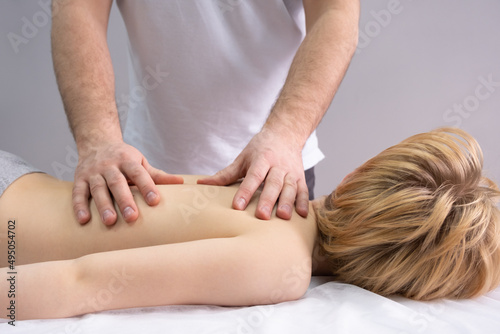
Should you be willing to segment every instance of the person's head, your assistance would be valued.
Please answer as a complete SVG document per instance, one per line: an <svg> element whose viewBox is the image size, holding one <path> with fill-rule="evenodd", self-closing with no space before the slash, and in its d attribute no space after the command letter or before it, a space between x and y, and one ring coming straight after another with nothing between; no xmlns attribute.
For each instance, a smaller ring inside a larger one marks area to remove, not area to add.
<svg viewBox="0 0 500 334"><path fill-rule="evenodd" d="M414 299L427 300L438 298L466 298L479 295L496 287L500 280L500 214L496 202L500 196L497 186L490 180L482 176L482 152L477 142L463 130L445 128L413 136L394 146L387 149L365 163L344 179L316 210L321 250L331 267L332 273L340 281L357 285L368 290L384 295L397 294Z"/></svg>

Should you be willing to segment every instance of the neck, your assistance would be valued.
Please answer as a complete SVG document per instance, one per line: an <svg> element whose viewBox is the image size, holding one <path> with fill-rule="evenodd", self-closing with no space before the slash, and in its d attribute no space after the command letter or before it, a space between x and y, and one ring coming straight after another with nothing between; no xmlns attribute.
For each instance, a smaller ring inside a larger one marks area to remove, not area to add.
<svg viewBox="0 0 500 334"><path fill-rule="evenodd" d="M312 258L312 276L331 276L332 274L326 256L320 254L319 235L318 235L313 249ZM321 197L311 201L312 211L314 215L315 220L317 221L316 213L316 209L324 204L325 196Z"/></svg>
<svg viewBox="0 0 500 334"><path fill-rule="evenodd" d="M330 267L325 256L320 254L319 251L320 248L318 243L317 242L313 250L312 259L312 275L315 276L331 276L332 274Z"/></svg>

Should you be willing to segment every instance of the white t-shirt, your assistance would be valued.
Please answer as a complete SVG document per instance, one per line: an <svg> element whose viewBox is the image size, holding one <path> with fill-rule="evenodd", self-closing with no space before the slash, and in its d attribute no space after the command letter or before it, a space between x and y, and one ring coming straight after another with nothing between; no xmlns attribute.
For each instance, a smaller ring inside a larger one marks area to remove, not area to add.
<svg viewBox="0 0 500 334"><path fill-rule="evenodd" d="M264 124L283 85L293 58L305 34L304 13L301 0L142 0L116 0L124 19L129 38L130 93L128 98L116 97L119 112L128 114L124 132L125 141L139 149L153 166L163 169L170 173L203 174L212 174L229 165ZM324 157L318 147L316 134L312 133L303 150L304 170L312 167Z"/></svg>

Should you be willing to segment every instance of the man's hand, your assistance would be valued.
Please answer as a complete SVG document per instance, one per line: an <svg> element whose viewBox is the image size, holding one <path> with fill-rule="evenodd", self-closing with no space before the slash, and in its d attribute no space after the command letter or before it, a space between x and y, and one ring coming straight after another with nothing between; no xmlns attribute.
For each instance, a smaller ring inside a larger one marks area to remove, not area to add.
<svg viewBox="0 0 500 334"><path fill-rule="evenodd" d="M124 218L128 222L135 221L138 217L138 210L128 184L135 184L147 203L152 206L159 204L160 196L155 184L178 184L183 183L182 177L168 174L151 166L143 155L135 148L122 142L107 144L85 150L79 157L79 162L75 174L75 179L73 191L73 208L78 220L82 225L90 220L89 199L91 195L94 199L99 213L104 224L111 225L116 222L117 216L113 203L113 199L117 204Z"/></svg>
<svg viewBox="0 0 500 334"><path fill-rule="evenodd" d="M264 187L259 199L255 216L261 219L270 219L272 210L279 197L277 216L283 219L290 219L295 204L297 213L304 217L308 215L309 204L308 197L309 197L302 162L301 147L293 147L285 136L281 136L268 130L264 130L253 137L253 138L232 164L210 177L198 180L199 184L224 185L232 184L244 176L244 178L233 200L233 209L244 210L259 186L264 182Z"/></svg>
<svg viewBox="0 0 500 334"><path fill-rule="evenodd" d="M359 0L333 0L325 1L303 0L306 19L306 27L307 33L296 54L292 63L284 86L261 132L256 135L232 164L211 177L199 180L199 183L221 185L226 185L245 177L233 201L233 207L240 210L245 208L258 187L265 181L264 188L259 200L256 213L257 218L269 219L273 207L279 197L277 212L279 218L290 219L294 202L298 213L305 217L308 213L308 194L302 162L301 151L307 139L317 126L328 108L338 88L356 48L358 37Z"/></svg>

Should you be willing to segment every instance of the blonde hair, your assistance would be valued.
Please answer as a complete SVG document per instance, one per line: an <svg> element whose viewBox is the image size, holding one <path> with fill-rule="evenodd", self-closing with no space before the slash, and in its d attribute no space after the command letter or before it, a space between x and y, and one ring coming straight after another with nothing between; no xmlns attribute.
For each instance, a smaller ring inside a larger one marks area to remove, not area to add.
<svg viewBox="0 0 500 334"><path fill-rule="evenodd" d="M353 284L383 295L399 294L409 298L424 300L439 298L466 298L482 294L496 287L500 281L500 215L496 202L500 195L498 188L491 180L482 176L483 158L481 149L476 140L461 129L444 128L413 136L386 150L366 162L344 180L316 211L319 230L319 242L337 280Z"/></svg>

